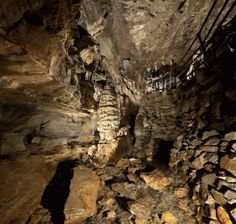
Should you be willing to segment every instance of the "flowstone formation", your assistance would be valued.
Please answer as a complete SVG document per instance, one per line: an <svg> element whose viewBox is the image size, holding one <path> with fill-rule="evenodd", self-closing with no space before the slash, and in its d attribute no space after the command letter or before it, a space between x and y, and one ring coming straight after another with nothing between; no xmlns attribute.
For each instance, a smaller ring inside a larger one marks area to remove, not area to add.
<svg viewBox="0 0 236 224"><path fill-rule="evenodd" d="M236 35L236 1L144 0L140 1L130 0L42 0L38 1L24 0L0 0L0 196L0 224L172 224L236 224L236 103Z"/></svg>

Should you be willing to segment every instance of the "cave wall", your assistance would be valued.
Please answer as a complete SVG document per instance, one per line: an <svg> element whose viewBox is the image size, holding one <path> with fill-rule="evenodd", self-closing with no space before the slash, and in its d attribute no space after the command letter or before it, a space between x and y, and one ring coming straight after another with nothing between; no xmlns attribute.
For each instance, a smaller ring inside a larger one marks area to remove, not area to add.
<svg viewBox="0 0 236 224"><path fill-rule="evenodd" d="M226 50L211 68L200 68L195 71L196 75L192 80L187 80L184 82L177 85L177 87L170 90L166 90L160 93L156 91L149 93L143 96L136 119L134 132L136 140L134 147L134 153L138 153L142 157L151 156L156 143L160 140L174 141L179 135L187 130L195 128L200 130L204 130L212 128L219 131L231 129L234 129L235 115L235 66L233 62L235 55L230 53Z"/></svg>
<svg viewBox="0 0 236 224"><path fill-rule="evenodd" d="M236 82L235 77L235 55L226 50L221 55L212 67L208 68L201 68L195 71L197 77L180 84L177 89L160 93L149 93L143 100L136 118L135 135L136 139L133 153L141 158L146 157L151 157L160 156L159 150L169 150L161 147L160 141L174 141L174 145L170 152L170 159L169 166L172 171L181 175L192 190L191 196L194 203L197 207L197 219L199 223L234 223L236 220L235 210L236 206L235 201L235 187L236 179L235 170L236 166L235 159L235 124L235 107L236 95L235 86Z"/></svg>
<svg viewBox="0 0 236 224"><path fill-rule="evenodd" d="M56 153L56 152L70 149L73 150L73 145L84 145L92 143L95 138L95 132L97 127L96 122L96 118L91 116L90 114L74 112L74 111L63 113L59 111L41 110L32 109L32 108L25 105L16 105L11 107L8 105L3 106L4 110L1 117L1 140L0 153L1 157L8 156L13 156L16 154L33 154Z"/></svg>
<svg viewBox="0 0 236 224"><path fill-rule="evenodd" d="M235 169L236 165L235 156L235 131L217 131L216 129L212 129L203 132L195 129L177 137L174 147L171 151L171 160L169 165L174 172L179 173L184 177L186 181L192 188L192 199L197 208L197 218L199 222L210 223L214 223L218 221L222 222L234 223L230 220L236 221L235 207L236 208L235 202L236 198L235 188L236 176Z"/></svg>
<svg viewBox="0 0 236 224"><path fill-rule="evenodd" d="M160 140L177 141L171 153L170 167L176 172L187 175L190 170L193 174L188 179L189 184L196 183L194 194L198 197L193 199L199 207L199 220L207 214L209 205L222 213L222 208L233 216L232 207L226 199L230 199L220 187L228 181L209 183L201 180L206 174L219 175L235 180L225 166L215 173L215 168L228 162L235 166L233 158L235 152L233 147L235 123L235 74L229 71L235 71L234 61L228 57L219 59L215 68L210 72L206 70L197 71L196 80L192 80L172 90L145 94L142 90L144 86L143 75L146 68L178 61L194 38L213 1L160 1L112 1L106 0L92 1L88 0L78 1L30 1L24 0L18 1L0 1L0 49L0 145L1 167L4 167L1 177L5 180L0 205L2 220L9 220L15 223L24 223L38 205L44 189L55 171L55 167L61 160L78 158L85 162L92 162L97 165L113 163L126 154L144 159L154 155ZM210 185L221 199L213 198L210 205L201 194L206 191L211 198L212 189L205 185ZM212 130L217 133L210 143L202 139L205 134ZM5 212L6 201L10 201L13 197L15 203ZM36 182L31 187L30 195L26 193L32 180ZM200 145L191 145L193 140L200 141ZM111 86L106 97L106 83ZM227 188L235 190L234 185L227 184ZM223 2L219 1L215 14ZM206 159L210 159L210 164L204 164ZM202 174L194 176L200 169ZM45 172L41 167L49 168ZM24 212L16 211L20 207ZM20 220L15 219L15 212ZM222 205L219 210L216 205ZM9 187L10 193L5 192ZM212 21L211 17L207 28ZM34 174L38 176L36 181ZM200 160L200 164L195 165Z"/></svg>
<svg viewBox="0 0 236 224"><path fill-rule="evenodd" d="M12 1L1 1L1 18L0 29L1 46L0 63L2 70L0 76L0 98L2 106L7 108L19 104L19 108L24 107L25 104L44 116L49 107L54 111L63 110L67 113L86 110L90 117L96 116L96 112L99 102L99 97L106 81L111 81L117 95L128 96L135 106L141 103L141 107L148 107L153 103L161 106L160 110L169 110L170 116L177 112L169 108L170 101L179 99L170 99L166 96L165 102L146 102L146 95L142 99L143 72L148 67L153 66L156 62L169 64L172 59L176 61L185 50L186 43L193 39L195 34L211 5L210 1L191 2L151 1L138 2L130 1L118 1L114 3L110 1L53 1L22 1L16 4ZM154 39L160 40L153 48ZM129 120L120 126L129 125ZM159 21L159 27L156 26L156 21ZM138 114L142 114L142 108ZM7 116L10 122L11 117ZM160 101L165 100L160 97ZM176 24L185 24L180 26ZM1 118L5 120L6 116Z"/></svg>

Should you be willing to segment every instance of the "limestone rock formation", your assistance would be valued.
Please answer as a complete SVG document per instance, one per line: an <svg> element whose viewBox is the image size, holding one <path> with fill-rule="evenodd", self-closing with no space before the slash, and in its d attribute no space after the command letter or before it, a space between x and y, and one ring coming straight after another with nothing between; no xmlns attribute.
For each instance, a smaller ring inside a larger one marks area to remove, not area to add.
<svg viewBox="0 0 236 224"><path fill-rule="evenodd" d="M156 170L151 173L147 175L143 174L141 174L141 178L152 188L158 191L162 192L166 186L170 185L173 180L169 177L165 177L161 171L157 170Z"/></svg>
<svg viewBox="0 0 236 224"><path fill-rule="evenodd" d="M17 224L26 223L29 217L38 206L40 202L43 192L48 183L52 177L55 171L55 165L50 164L45 162L45 160L40 156L26 156L22 158L16 158L12 160L8 161L1 161L0 165L1 169L0 170L1 183L0 190L0 209L1 223L15 223Z"/></svg>
<svg viewBox="0 0 236 224"><path fill-rule="evenodd" d="M0 188L0 224L61 224L65 223L98 224L120 223L125 224L157 224L236 223L236 218L236 77L236 34L236 0L221 1L159 0L42 0L38 1L30 0L12 1L0 0Z"/></svg>
<svg viewBox="0 0 236 224"><path fill-rule="evenodd" d="M80 221L96 214L96 201L100 183L99 179L96 175L96 174L91 171L87 168L83 167L76 167L74 170L73 177L72 181L70 185L70 193L66 201L65 206L64 212L65 216L65 223L77 223Z"/></svg>

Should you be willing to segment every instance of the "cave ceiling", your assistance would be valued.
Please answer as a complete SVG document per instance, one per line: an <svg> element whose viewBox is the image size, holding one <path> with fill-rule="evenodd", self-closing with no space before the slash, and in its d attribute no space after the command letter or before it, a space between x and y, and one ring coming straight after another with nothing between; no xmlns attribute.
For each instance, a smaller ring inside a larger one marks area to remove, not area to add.
<svg viewBox="0 0 236 224"><path fill-rule="evenodd" d="M1 102L14 103L23 103L41 105L46 108L50 105L75 109L94 109L96 102L88 98L93 94L93 84L85 81L80 81L85 74L96 74L101 81L110 80L116 88L117 92L129 96L132 101L138 103L141 98L143 83L143 72L150 67L159 66L178 62L194 38L210 8L212 1L154 0L132 1L120 0L115 1L107 0L100 0L96 1L88 0L79 1L74 0L70 1L63 0L35 1L21 0L23 1L3 0L0 3L0 65L1 69L0 78ZM82 89L90 89L92 92L84 94Z"/></svg>

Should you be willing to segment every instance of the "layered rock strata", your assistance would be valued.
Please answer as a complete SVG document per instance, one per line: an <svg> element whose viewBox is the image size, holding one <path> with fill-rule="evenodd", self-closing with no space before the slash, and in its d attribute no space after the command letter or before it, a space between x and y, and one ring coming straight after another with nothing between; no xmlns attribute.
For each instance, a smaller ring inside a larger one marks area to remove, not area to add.
<svg viewBox="0 0 236 224"><path fill-rule="evenodd" d="M171 152L171 156L170 167L176 172L178 172L186 176L186 180L190 186L193 186L193 193L192 200L198 208L198 213L197 218L199 222L217 223L217 221L221 223L235 223L236 221L235 211L236 207L236 152L234 148L236 133L234 132L224 133L214 130L210 130L202 133L202 134L198 131L191 133L187 133L178 137L174 147Z"/></svg>

